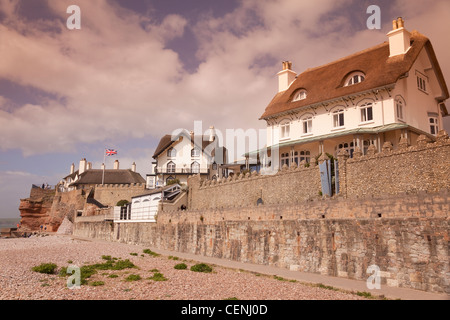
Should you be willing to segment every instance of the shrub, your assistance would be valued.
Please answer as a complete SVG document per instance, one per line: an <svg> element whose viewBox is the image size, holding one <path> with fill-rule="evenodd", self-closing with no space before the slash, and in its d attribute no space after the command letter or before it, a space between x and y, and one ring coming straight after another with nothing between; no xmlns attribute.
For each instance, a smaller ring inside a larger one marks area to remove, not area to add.
<svg viewBox="0 0 450 320"><path fill-rule="evenodd" d="M116 206L120 206L121 207L126 205L130 202L127 200L121 200L117 202Z"/></svg>
<svg viewBox="0 0 450 320"><path fill-rule="evenodd" d="M192 271L197 272L201 272L208 273L212 272L212 268L209 265L202 263L194 265L189 269Z"/></svg>
<svg viewBox="0 0 450 320"><path fill-rule="evenodd" d="M120 260L116 262L116 264L111 267L111 270L121 270L129 268L138 268L128 259L124 260Z"/></svg>
<svg viewBox="0 0 450 320"><path fill-rule="evenodd" d="M103 281L95 281L90 284L92 286L101 286L105 284Z"/></svg>
<svg viewBox="0 0 450 320"><path fill-rule="evenodd" d="M107 277L112 278L116 278L119 276L116 274L111 274Z"/></svg>
<svg viewBox="0 0 450 320"><path fill-rule="evenodd" d="M143 252L144 253L151 255L155 257L160 256L160 254L154 252L149 249L144 249Z"/></svg>
<svg viewBox="0 0 450 320"><path fill-rule="evenodd" d="M141 276L140 275L132 274L130 275L124 280L129 281L136 281L141 280Z"/></svg>
<svg viewBox="0 0 450 320"><path fill-rule="evenodd" d="M53 263L43 263L38 266L33 267L32 270L32 271L41 273L46 274L54 274L57 267L57 265Z"/></svg>
<svg viewBox="0 0 450 320"><path fill-rule="evenodd" d="M148 278L148 279L156 281L167 281L168 279L164 277L164 275L158 272L155 272L153 276Z"/></svg>
<svg viewBox="0 0 450 320"><path fill-rule="evenodd" d="M102 259L105 260L109 261L113 259L112 258L111 255L102 255Z"/></svg>
<svg viewBox="0 0 450 320"><path fill-rule="evenodd" d="M139 253L130 253L130 255L135 256L139 255L137 254Z"/></svg>
<svg viewBox="0 0 450 320"><path fill-rule="evenodd" d="M175 264L174 268L180 270L187 269L187 265L185 263L181 263L176 265Z"/></svg>
<svg viewBox="0 0 450 320"><path fill-rule="evenodd" d="M167 181L166 185L179 184L180 184L180 180L178 179L172 179L168 181Z"/></svg>

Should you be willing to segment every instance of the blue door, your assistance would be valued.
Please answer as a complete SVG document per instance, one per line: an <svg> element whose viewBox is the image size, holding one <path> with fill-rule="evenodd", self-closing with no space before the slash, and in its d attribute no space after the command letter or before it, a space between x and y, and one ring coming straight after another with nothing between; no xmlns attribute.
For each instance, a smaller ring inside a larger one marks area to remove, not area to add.
<svg viewBox="0 0 450 320"><path fill-rule="evenodd" d="M327 160L319 164L319 166L321 181L322 195L326 195L330 196L332 195L331 184L331 164L330 160Z"/></svg>

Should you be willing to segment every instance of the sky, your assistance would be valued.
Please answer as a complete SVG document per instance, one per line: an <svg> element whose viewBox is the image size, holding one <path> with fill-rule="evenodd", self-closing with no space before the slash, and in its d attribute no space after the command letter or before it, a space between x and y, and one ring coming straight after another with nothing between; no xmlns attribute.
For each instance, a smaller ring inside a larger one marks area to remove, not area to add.
<svg viewBox="0 0 450 320"><path fill-rule="evenodd" d="M19 217L18 207L21 199L29 196L31 184L55 184L68 174L72 163L78 168L80 159L85 158L100 169L105 148L117 148L118 155L107 159L107 169L117 158L122 169L131 167L133 161L143 177L150 172L152 156L160 138L178 128L193 129L195 121L201 121L204 132L212 125L223 132L230 128L265 129L265 122L258 119L277 91L277 74L284 60L292 61L294 71L300 73L309 68L321 65L386 41L386 35L392 28L392 20L402 15L408 31L417 30L431 40L445 78L450 82L450 43L447 38L450 28L450 0L384 0L379 1L351 0L108 0L0 0L0 200L2 204L0 218ZM381 8L381 29L368 29L366 23L370 15L366 11L371 4ZM79 5L81 16L81 29L69 30L66 23L72 12L66 13L70 5ZM444 127L450 132L450 121L447 117Z"/></svg>

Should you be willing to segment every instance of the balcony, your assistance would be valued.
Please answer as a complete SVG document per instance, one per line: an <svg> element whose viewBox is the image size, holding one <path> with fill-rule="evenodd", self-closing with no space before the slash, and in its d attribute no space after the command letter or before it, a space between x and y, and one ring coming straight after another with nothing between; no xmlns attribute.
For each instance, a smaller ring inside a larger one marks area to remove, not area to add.
<svg viewBox="0 0 450 320"><path fill-rule="evenodd" d="M200 173L201 174L208 174L209 172L208 168L199 168L195 169L187 168L177 168L173 169L165 167L161 168L162 167L156 167L155 170L155 174L184 174L191 175Z"/></svg>

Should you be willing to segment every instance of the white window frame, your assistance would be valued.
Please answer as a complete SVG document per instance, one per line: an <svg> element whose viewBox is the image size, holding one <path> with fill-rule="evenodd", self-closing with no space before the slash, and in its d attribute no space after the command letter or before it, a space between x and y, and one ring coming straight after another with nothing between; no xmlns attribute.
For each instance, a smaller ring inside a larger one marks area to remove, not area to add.
<svg viewBox="0 0 450 320"><path fill-rule="evenodd" d="M360 72L355 72L351 74L347 77L344 87L345 86L349 86L357 84L362 82L365 80L365 76L364 73Z"/></svg>
<svg viewBox="0 0 450 320"><path fill-rule="evenodd" d="M305 163L310 163L311 155L311 154L309 150L303 150L299 153L300 155L300 159L299 157L300 162L304 160L307 162Z"/></svg>
<svg viewBox="0 0 450 320"><path fill-rule="evenodd" d="M197 147L193 147L195 148L191 149L191 158L196 158L200 157L200 155L201 153L199 148Z"/></svg>
<svg viewBox="0 0 450 320"><path fill-rule="evenodd" d="M170 158L175 158L177 153L176 149L172 147L168 149L167 153L167 157Z"/></svg>
<svg viewBox="0 0 450 320"><path fill-rule="evenodd" d="M200 173L200 163L196 161L195 161L191 163L191 173Z"/></svg>
<svg viewBox="0 0 450 320"><path fill-rule="evenodd" d="M438 134L439 130L439 118L437 113L428 113L428 120L430 131L431 134L435 136Z"/></svg>
<svg viewBox="0 0 450 320"><path fill-rule="evenodd" d="M282 168L285 163L288 167L290 163L290 152L284 152L286 153L281 153L280 158L280 162Z"/></svg>
<svg viewBox="0 0 450 320"><path fill-rule="evenodd" d="M427 93L427 83L428 77L424 75L418 71L416 69L417 86L418 90L423 92L426 93Z"/></svg>
<svg viewBox="0 0 450 320"><path fill-rule="evenodd" d="M294 99L293 97L292 102L294 102L306 99L307 95L307 91L303 89L299 90L298 91L294 96Z"/></svg>
<svg viewBox="0 0 450 320"><path fill-rule="evenodd" d="M304 135L308 135L312 134L313 126L312 128L312 123L313 117L311 116L305 116L305 117L301 119L302 127L302 134Z"/></svg>
<svg viewBox="0 0 450 320"><path fill-rule="evenodd" d="M404 104L402 100L400 99L396 99L395 105L396 109L396 116L398 120L403 121L404 121Z"/></svg>
<svg viewBox="0 0 450 320"><path fill-rule="evenodd" d="M171 162L168 162L166 167L167 169L167 173L176 173L176 165L173 161L169 161Z"/></svg>
<svg viewBox="0 0 450 320"><path fill-rule="evenodd" d="M285 120L280 123L280 140L283 139L289 139L290 137L290 126L291 124L289 120Z"/></svg>
<svg viewBox="0 0 450 320"><path fill-rule="evenodd" d="M374 121L373 110L373 104L372 102L368 102L360 106L360 122L363 123L369 123ZM371 119L369 119L369 116L371 116ZM369 111L370 109L370 113Z"/></svg>
<svg viewBox="0 0 450 320"><path fill-rule="evenodd" d="M333 124L333 128L337 129L344 128L345 122L344 109L343 109L340 108L332 112L333 117L332 118ZM341 116L342 114L342 118Z"/></svg>

